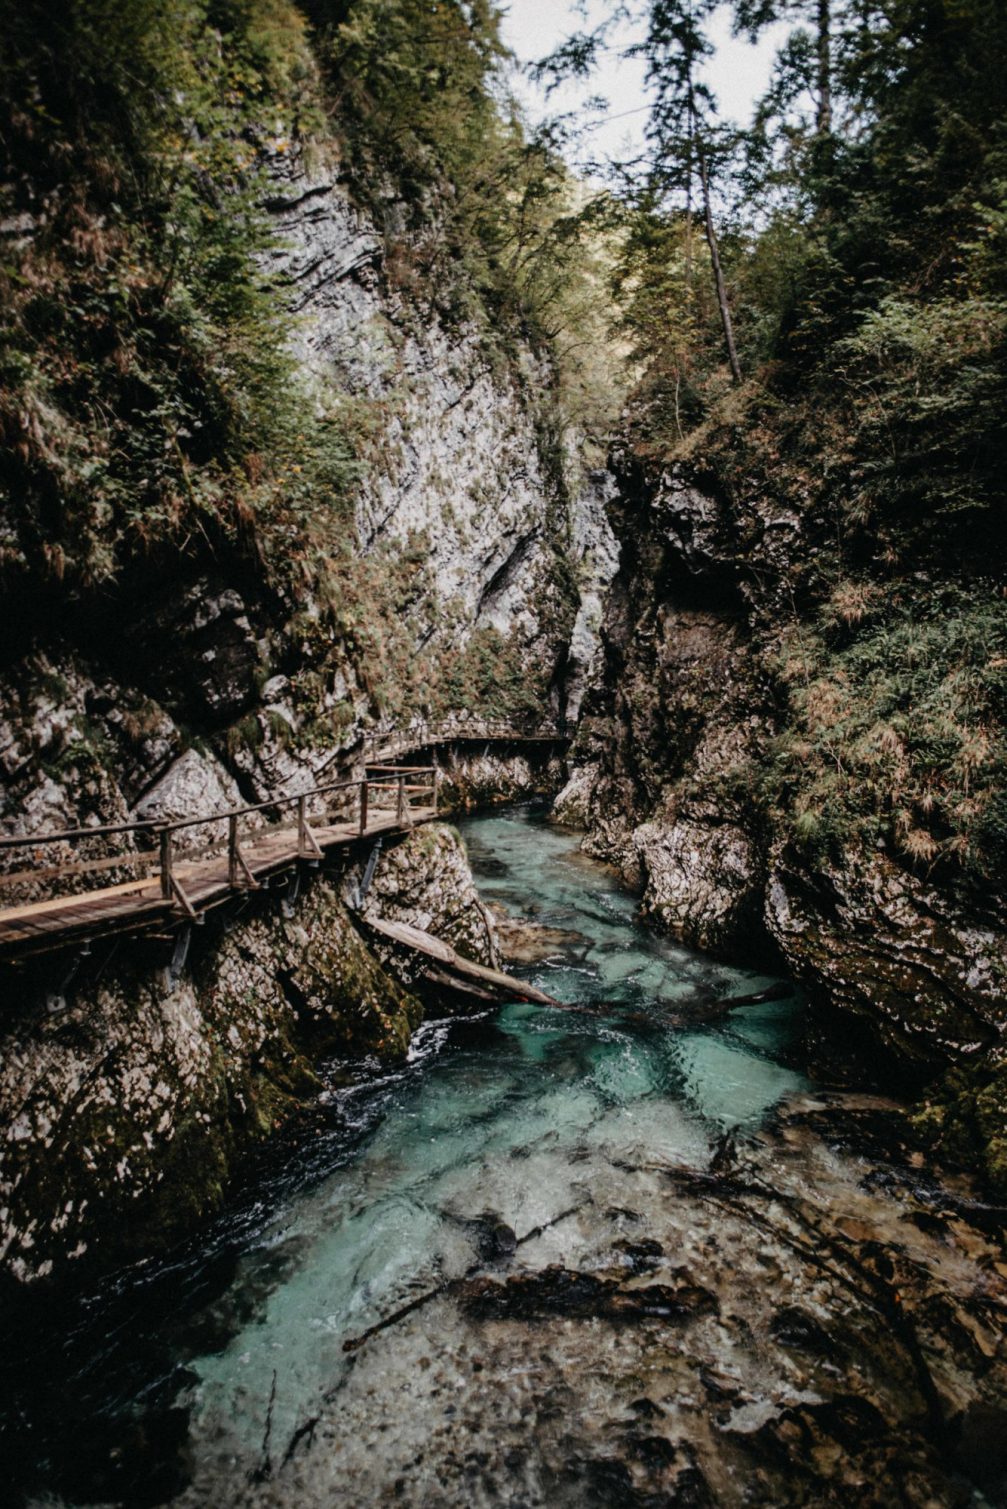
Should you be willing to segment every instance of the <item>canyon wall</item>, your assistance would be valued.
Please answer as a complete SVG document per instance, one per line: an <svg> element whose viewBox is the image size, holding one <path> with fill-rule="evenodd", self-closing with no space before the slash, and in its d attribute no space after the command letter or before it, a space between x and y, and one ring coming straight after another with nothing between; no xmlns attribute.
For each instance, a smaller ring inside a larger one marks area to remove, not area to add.
<svg viewBox="0 0 1007 1509"><path fill-rule="evenodd" d="M587 697L581 728L571 754L571 777L555 808L558 819L587 826L586 850L614 864L642 892L644 909L686 943L743 960L777 960L806 988L813 1034L821 1035L819 1066L828 1077L841 1076L849 1057L885 1082L926 1088L930 1100L920 1115L951 1152L978 1161L999 1189L1005 1187L1006 1096L1001 1065L1004 1028L1005 909L993 886L980 895L947 870L912 860L896 842L855 829L827 844L810 842L781 779L777 750L796 721L785 670L786 636L795 632L794 584L822 550L812 522L764 490L733 498L708 474L682 468L648 476L623 455L620 497L612 512L623 555L608 604L599 677Z"/></svg>
<svg viewBox="0 0 1007 1509"><path fill-rule="evenodd" d="M376 226L350 198L332 148L274 155L262 206L276 228L265 270L289 314L285 329L308 406L356 423L362 434L336 576L306 569L299 586L280 557L259 559L255 540L196 538L186 550L136 560L101 590L83 592L50 620L7 637L0 672L0 834L20 835L95 823L195 816L305 788L360 766L364 736L451 714L557 721L576 712L598 633L601 594L616 562L605 506L611 479L586 465L569 437L559 445L553 373L528 347L503 356L486 329L465 320L449 328L390 282ZM176 1238L214 1209L240 1159L316 1089L319 1055L403 1053L421 1005L383 969L349 921L337 874L318 877L299 895L263 896L198 929L3 971L4 1022L0 1032L0 1265L21 1282L127 1259ZM437 928L470 913L477 934L484 921L452 839L418 851L396 914L408 916L423 895L421 925ZM457 765L457 801L557 787L558 766L514 756L502 763L486 755ZM8 905L43 893L33 884L0 893ZM87 858L105 853L99 838L86 845ZM18 221L18 237L32 236L31 218Z"/></svg>

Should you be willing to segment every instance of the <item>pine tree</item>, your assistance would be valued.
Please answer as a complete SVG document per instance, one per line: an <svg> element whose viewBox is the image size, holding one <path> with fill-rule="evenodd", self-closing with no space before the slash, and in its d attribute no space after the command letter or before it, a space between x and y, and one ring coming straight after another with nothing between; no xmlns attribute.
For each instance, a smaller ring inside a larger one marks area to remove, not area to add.
<svg viewBox="0 0 1007 1509"><path fill-rule="evenodd" d="M702 26L715 8L715 0L653 0L649 8L647 38L632 50L646 59L649 79L656 91L648 132L652 147L650 181L666 199L684 201L687 264L691 267L692 225L697 188L725 345L733 380L740 384L742 376L713 212L713 182L716 166L726 156L727 138L716 122L716 105L711 92L698 76L701 63L713 51Z"/></svg>

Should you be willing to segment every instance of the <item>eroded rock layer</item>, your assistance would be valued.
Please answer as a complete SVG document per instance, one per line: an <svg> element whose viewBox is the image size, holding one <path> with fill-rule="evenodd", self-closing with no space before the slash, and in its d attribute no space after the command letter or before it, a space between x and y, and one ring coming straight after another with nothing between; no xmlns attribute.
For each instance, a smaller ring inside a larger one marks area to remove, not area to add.
<svg viewBox="0 0 1007 1509"><path fill-rule="evenodd" d="M947 867L937 872L885 837L867 840L857 827L829 844L802 842L802 829L774 756L774 741L794 724L781 664L786 633L797 632L793 588L821 569L815 524L756 489L731 498L711 479L676 471L648 479L625 461L622 494L612 512L623 553L605 619L601 666L572 755L571 779L556 804L557 819L588 827L587 851L612 862L642 891L645 908L684 941L736 958L775 953L807 990L816 1023L828 1040L822 1066L836 1074L849 1044L884 1046L890 1070L919 1084L953 1065L966 1067L967 1091L938 1098L930 1112L931 1129L953 1124L956 1152L979 1158L994 1183L1006 1188L1002 1129L993 1108L1004 1104L1001 1063L1004 1026L1005 911L994 887L966 892Z"/></svg>

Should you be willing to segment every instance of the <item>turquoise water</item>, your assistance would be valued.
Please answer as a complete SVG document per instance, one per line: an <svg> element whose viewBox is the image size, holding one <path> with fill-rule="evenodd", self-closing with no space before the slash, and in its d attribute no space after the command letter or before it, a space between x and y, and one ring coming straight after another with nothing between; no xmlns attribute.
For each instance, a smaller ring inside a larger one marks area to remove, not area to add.
<svg viewBox="0 0 1007 1509"><path fill-rule="evenodd" d="M514 1004L473 1019L428 1021L417 1035L407 1064L393 1071L361 1073L348 1087L335 1073L312 1122L202 1242L128 1291L96 1299L69 1345L67 1375L59 1385L73 1401L68 1421L90 1431L101 1466L87 1469L48 1428L37 1452L36 1471L60 1488L67 1501L164 1501L205 1469L247 1480L262 1460L274 1461L346 1383L352 1362L342 1344L419 1295L471 1269L485 1257L487 1233L503 1225L519 1236L589 1204L623 1161L660 1160L705 1164L719 1137L731 1129L755 1130L770 1107L806 1083L792 1063L801 1014L795 998L735 1009L699 1026L711 1002L760 990L774 982L759 973L714 963L663 938L636 921L637 903L604 869L580 857L575 836L552 829L532 811L519 809L468 820L462 827L482 897L517 915L567 933L546 960L516 970L577 1011ZM557 1254L574 1237L557 1222Z"/></svg>
<svg viewBox="0 0 1007 1509"><path fill-rule="evenodd" d="M428 1023L413 1050L417 1071L390 1084L380 1121L356 1160L277 1213L245 1261L233 1301L283 1254L284 1274L222 1349L193 1361L196 1435L226 1436L230 1450L259 1450L271 1394L275 1437L285 1442L315 1407L316 1396L337 1386L347 1364L341 1344L417 1294L466 1270L479 1254L468 1224L489 1211L520 1235L577 1202L587 1158L597 1153L706 1162L712 1141L729 1128L753 1128L781 1096L805 1084L798 1072L782 1064L796 1028L794 1001L740 1008L715 1026L696 1031L662 1025L662 1012L687 1016L689 1004L754 992L774 982L759 974L718 965L672 943L636 922L637 902L601 867L582 860L574 837L551 828L525 811L472 819L462 826L481 895L530 920L578 934L544 962L521 971L562 1002L607 1008L601 1016L511 1004L477 1029ZM345 1102L374 1093L368 1086L342 1094Z"/></svg>

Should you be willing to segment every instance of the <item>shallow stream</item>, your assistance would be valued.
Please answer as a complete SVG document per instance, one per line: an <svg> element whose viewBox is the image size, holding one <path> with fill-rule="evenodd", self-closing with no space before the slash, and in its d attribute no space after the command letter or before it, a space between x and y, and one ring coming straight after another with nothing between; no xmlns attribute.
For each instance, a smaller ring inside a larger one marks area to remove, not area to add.
<svg viewBox="0 0 1007 1509"><path fill-rule="evenodd" d="M867 1101L822 1134L821 1117L840 1113L815 1094L800 1070L801 1005L795 996L713 1012L711 1004L765 990L775 981L694 955L639 923L635 898L531 809L513 809L462 825L481 895L519 917L558 930L548 958L519 970L575 1011L515 1005L475 1018L426 1022L404 1067L383 1073L332 1066L330 1086L298 1132L264 1159L253 1184L199 1243L93 1297L50 1337L16 1337L7 1361L18 1377L4 1432L19 1500L27 1503L357 1505L818 1502L860 1480L863 1502L987 1502L958 1461L938 1463L932 1438L950 1412L979 1408L955 1374L935 1406L908 1340L872 1353L886 1299L873 1275L835 1280L843 1258L807 1261L801 1213L826 1203L859 1227L851 1242L896 1242L934 1288L975 1290L976 1273L995 1276L980 1235L968 1251L930 1253L922 1223L902 1230L907 1198L897 1183L873 1189L867 1176L888 1157L863 1146L883 1111ZM914 1186L912 1199L940 1220L940 1199ZM898 1501L884 1497L888 1470L904 1485ZM979 1478L999 1471L981 1441ZM997 1387L979 1404L996 1412Z"/></svg>

